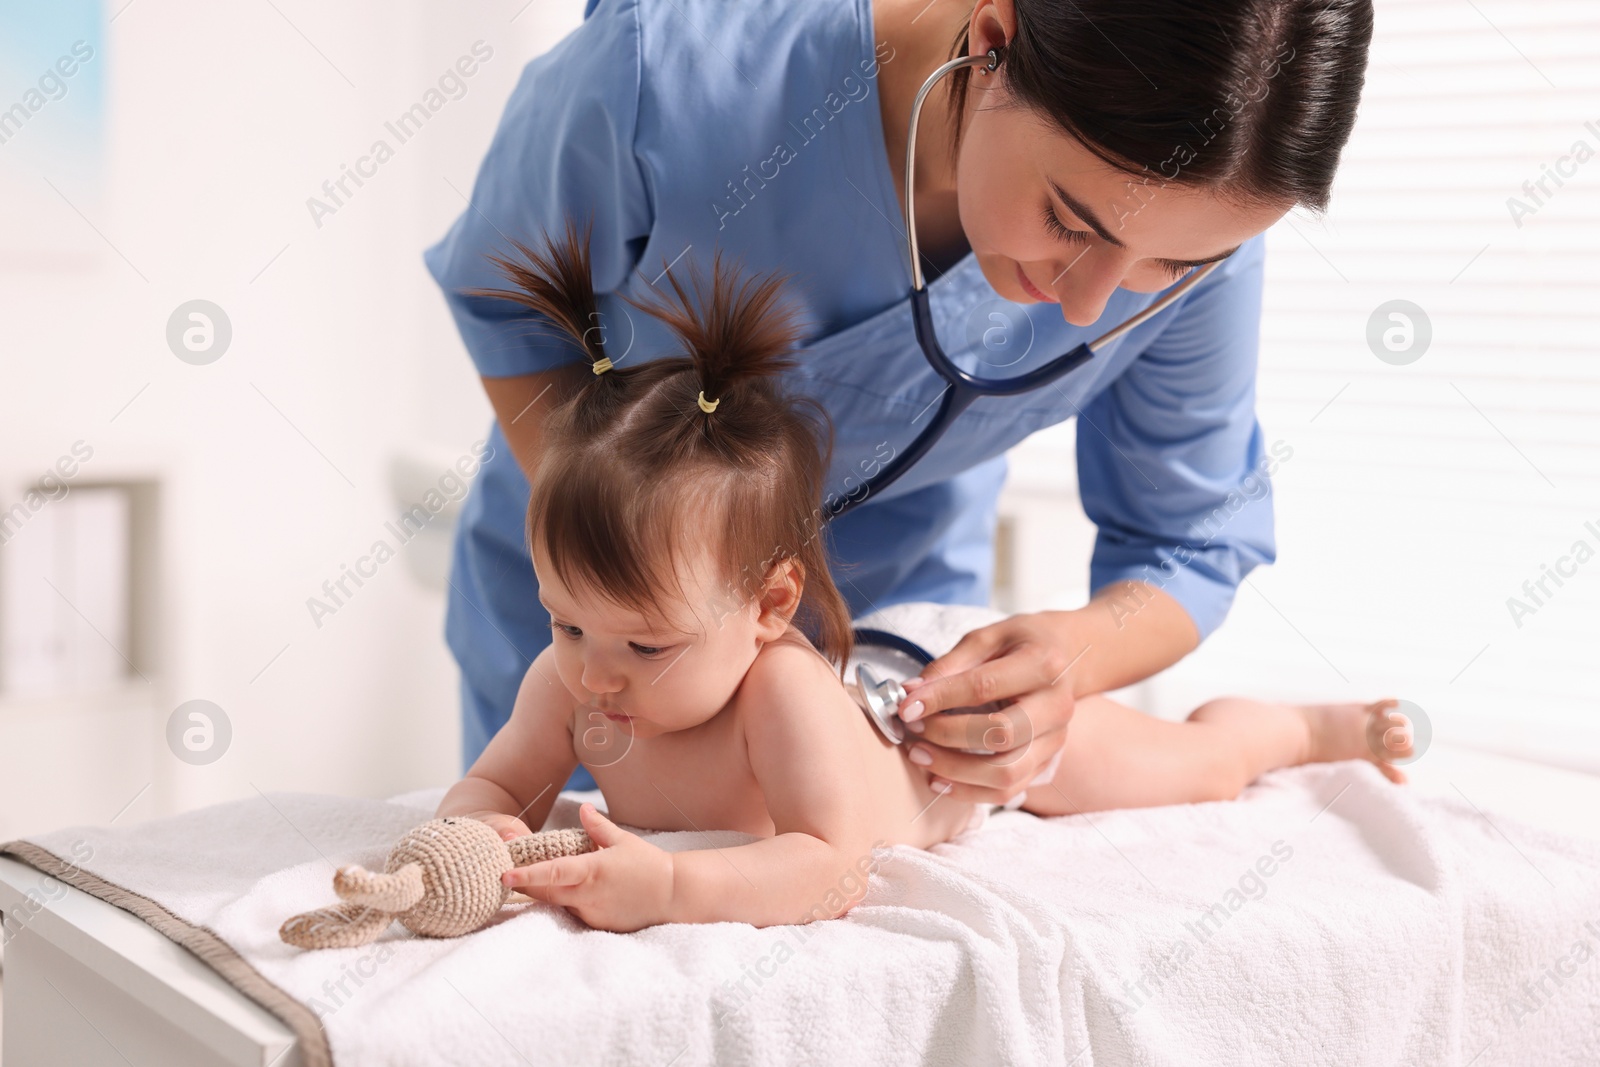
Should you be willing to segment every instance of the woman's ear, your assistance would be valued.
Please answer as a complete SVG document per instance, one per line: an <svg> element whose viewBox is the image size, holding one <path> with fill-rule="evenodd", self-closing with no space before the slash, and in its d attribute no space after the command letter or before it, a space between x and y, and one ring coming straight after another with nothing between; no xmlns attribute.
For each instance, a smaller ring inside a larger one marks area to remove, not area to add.
<svg viewBox="0 0 1600 1067"><path fill-rule="evenodd" d="M1013 0L980 0L974 7L969 26L969 54L982 55L992 48L1003 48L1016 34L1016 18Z"/></svg>
<svg viewBox="0 0 1600 1067"><path fill-rule="evenodd" d="M804 586L804 566L798 559L791 557L776 562L768 569L760 602L760 612L756 623L763 641L775 640L783 634L800 605Z"/></svg>

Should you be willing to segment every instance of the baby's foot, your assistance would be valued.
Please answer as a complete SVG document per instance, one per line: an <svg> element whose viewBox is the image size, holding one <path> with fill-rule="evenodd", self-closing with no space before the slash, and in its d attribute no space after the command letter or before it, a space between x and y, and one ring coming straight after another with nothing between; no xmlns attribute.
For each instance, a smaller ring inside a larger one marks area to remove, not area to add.
<svg viewBox="0 0 1600 1067"><path fill-rule="evenodd" d="M1323 762L1362 758L1372 761L1386 777L1398 784L1408 781L1405 773L1388 761L1409 758L1413 753L1414 735L1410 719L1396 710L1399 703L1396 699L1384 699L1370 704L1307 705L1299 708L1306 719L1308 730L1307 762Z"/></svg>

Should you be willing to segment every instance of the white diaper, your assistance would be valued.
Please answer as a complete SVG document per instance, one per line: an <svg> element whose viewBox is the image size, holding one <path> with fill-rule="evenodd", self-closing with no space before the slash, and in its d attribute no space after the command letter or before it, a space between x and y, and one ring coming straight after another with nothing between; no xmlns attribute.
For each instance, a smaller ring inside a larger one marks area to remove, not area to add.
<svg viewBox="0 0 1600 1067"><path fill-rule="evenodd" d="M1003 805L989 802L982 802L975 804L973 814L965 831L969 832L977 829L984 825L995 811L1002 809L1009 810L1018 810L1026 799L1026 792L1018 794Z"/></svg>

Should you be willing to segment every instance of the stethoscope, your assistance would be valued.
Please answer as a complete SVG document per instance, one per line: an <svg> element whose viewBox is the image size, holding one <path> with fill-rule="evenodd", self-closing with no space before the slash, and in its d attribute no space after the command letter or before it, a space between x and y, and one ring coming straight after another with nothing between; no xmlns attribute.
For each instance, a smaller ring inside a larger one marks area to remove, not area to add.
<svg viewBox="0 0 1600 1067"><path fill-rule="evenodd" d="M960 67L985 64L988 71L997 69L1000 59L998 49L992 49L984 56L965 56L944 63L927 78L914 98L909 120L904 178L905 228L912 282L909 296L916 338L929 364L948 383L932 421L915 440L850 494L842 494L825 503L828 520L836 519L897 481L939 441L958 416L979 397L1019 395L1052 383L1084 364L1098 351L1151 318L1196 285L1225 260L1202 264L1155 302L1106 333L1029 372L1005 378L980 377L962 370L944 353L933 326L928 293L921 268L914 209L914 166L919 115L926 96L943 77Z"/></svg>
<svg viewBox="0 0 1600 1067"><path fill-rule="evenodd" d="M865 481L863 490L836 497L825 506L829 522L876 495L898 480L939 441L960 414L981 396L1016 396L1052 383L1086 363L1095 353L1165 309L1225 261L1220 260L1197 267L1155 302L1111 330L1032 371L1005 378L979 377L958 367L944 352L935 332L919 255L914 204L914 168L918 123L925 97L942 78L961 67L984 64L989 72L998 69L999 49L990 49L986 55L961 57L942 64L927 78L914 98L909 119L904 178L905 230L912 281L910 299L915 335L928 363L948 383L931 423L902 451ZM895 678L879 678L866 663L857 665L856 678L864 711L883 737L898 746L905 741L906 729L897 712L907 693ZM925 666L934 658L925 650L897 633L858 627L854 632L857 643L887 647Z"/></svg>
<svg viewBox="0 0 1600 1067"><path fill-rule="evenodd" d="M903 744L907 731L898 714L898 708L908 694L900 682L892 677L880 679L868 664L858 664L855 672L862 707L880 734L895 745ZM856 644L884 647L908 657L920 667L932 662L934 657L925 649L897 633L859 626L853 630Z"/></svg>
<svg viewBox="0 0 1600 1067"><path fill-rule="evenodd" d="M856 680L860 695L859 704L882 737L897 746L903 745L908 731L898 714L899 705L906 699L906 691L899 681L892 677L880 679L866 663L860 663L856 669ZM853 631L858 644L879 646L909 658L921 667L927 665L934 657L924 648L899 634L860 626ZM997 807L1015 811L1027 800L1027 792L1021 792ZM992 754L986 748L961 748L963 752L982 755Z"/></svg>

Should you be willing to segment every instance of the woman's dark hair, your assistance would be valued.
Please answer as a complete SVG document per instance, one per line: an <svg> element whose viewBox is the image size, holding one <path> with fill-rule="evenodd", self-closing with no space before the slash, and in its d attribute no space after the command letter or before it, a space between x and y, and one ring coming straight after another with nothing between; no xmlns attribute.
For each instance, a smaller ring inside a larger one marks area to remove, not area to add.
<svg viewBox="0 0 1600 1067"><path fill-rule="evenodd" d="M823 489L833 444L832 426L824 408L810 397L789 396L777 376L794 363L784 355L800 337L792 312L780 305L781 275L740 281L717 254L708 283L692 265L689 290L667 271L671 293L651 304L624 297L630 305L663 321L687 353L604 369L554 409L543 426L539 462L530 480L527 532L530 552L536 538L564 585L590 590L659 622L669 614L660 591L678 589L689 545L704 545L721 568L720 604L705 605L717 622L762 595L772 567L785 560L797 562L803 593L791 619L842 672L852 647L851 615L829 572L823 532ZM590 268L587 237L569 220L564 238L535 249L513 241L522 261L490 256L515 288L474 290L471 295L508 298L542 315L578 344L591 369L607 358Z"/></svg>
<svg viewBox="0 0 1600 1067"><path fill-rule="evenodd" d="M1372 0L1014 0L1016 30L1002 51L998 72L984 76L992 86L999 78L1020 103L1048 117L1110 165L1154 183L1209 186L1252 203L1292 202L1318 212L1326 209L1339 156L1351 132L1363 84L1373 26ZM952 72L952 114L957 145L972 66ZM968 54L968 26L963 24L950 55Z"/></svg>

